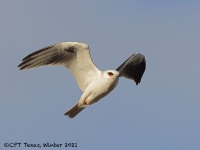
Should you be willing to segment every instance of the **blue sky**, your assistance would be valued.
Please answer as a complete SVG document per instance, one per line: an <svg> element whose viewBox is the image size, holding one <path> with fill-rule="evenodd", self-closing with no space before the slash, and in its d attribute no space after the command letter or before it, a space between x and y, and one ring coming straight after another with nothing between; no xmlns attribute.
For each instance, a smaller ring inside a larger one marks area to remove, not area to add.
<svg viewBox="0 0 200 150"><path fill-rule="evenodd" d="M1 103L0 108L0 147L4 148L4 142L16 142L38 144L49 142L63 143L72 142L77 143L78 147L73 149L112 149L161 150L190 150L200 150L200 120L199 116L200 112L199 80L200 72L199 66L200 32L200 2L192 0L184 1L177 0L173 1L141 1L137 0L133 1L128 0L117 2L113 0L105 1L80 0L74 1L55 1L51 0L35 1L20 0L16 1L0 0L0 29L1 53L0 66L1 70L0 87L1 94L0 99ZM43 67L26 71L19 71L17 66L26 55L40 48L64 41L77 41L89 44L93 61L100 70L115 69L133 53L139 52L145 55L147 63L147 68L140 85L136 86L132 81L122 78L114 91L102 100L86 109L73 119L65 118L64 113L76 103L81 93L72 75L63 67ZM28 149L22 146L17 149Z"/></svg>

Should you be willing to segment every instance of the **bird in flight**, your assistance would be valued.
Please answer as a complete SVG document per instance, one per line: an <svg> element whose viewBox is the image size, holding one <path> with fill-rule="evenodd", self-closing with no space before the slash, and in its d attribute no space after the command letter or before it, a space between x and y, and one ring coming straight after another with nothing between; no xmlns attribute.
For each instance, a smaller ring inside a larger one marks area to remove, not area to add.
<svg viewBox="0 0 200 150"><path fill-rule="evenodd" d="M64 114L71 118L75 117L78 113L91 104L95 103L108 94L115 88L118 82L119 77L125 77L135 81L136 85L140 82L146 67L146 63L144 55L140 54L141 53L136 53L132 55L115 70L110 70L100 71L94 64L90 55L90 51L88 45L84 43L74 42L64 42L52 45L51 45L34 52L25 57L22 61L18 66L20 70L29 69L41 66L50 65L54 65L63 66L69 69L75 78L79 87L83 92L78 102L68 111Z"/></svg>

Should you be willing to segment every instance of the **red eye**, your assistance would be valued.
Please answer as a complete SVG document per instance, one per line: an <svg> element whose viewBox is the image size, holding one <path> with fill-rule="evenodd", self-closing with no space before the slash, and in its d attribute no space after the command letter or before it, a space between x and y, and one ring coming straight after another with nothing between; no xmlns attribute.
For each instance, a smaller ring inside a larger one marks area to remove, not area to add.
<svg viewBox="0 0 200 150"><path fill-rule="evenodd" d="M112 72L108 72L109 77L110 76L113 76L113 73Z"/></svg>

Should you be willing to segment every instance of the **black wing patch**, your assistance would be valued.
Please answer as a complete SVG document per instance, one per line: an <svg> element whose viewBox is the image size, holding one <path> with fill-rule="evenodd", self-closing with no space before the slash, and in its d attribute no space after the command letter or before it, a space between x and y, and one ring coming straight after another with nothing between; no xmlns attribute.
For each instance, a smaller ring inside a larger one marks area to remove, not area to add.
<svg viewBox="0 0 200 150"><path fill-rule="evenodd" d="M64 50L71 53L75 53L75 47L71 46L67 48Z"/></svg>
<svg viewBox="0 0 200 150"><path fill-rule="evenodd" d="M146 63L144 55L137 53L138 54L134 54L131 56L123 63L116 69L120 74L120 76L123 76L129 79L133 79L135 82L137 86L139 82L140 83L142 77L144 73L146 67Z"/></svg>

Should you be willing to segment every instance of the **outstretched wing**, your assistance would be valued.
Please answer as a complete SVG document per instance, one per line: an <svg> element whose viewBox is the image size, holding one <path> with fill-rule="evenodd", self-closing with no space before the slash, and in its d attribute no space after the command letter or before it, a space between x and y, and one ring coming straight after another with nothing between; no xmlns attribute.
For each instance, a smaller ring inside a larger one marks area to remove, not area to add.
<svg viewBox="0 0 200 150"><path fill-rule="evenodd" d="M93 63L92 59L91 58L89 48L87 44L74 42L63 42L58 44L57 44L46 47L39 50L30 54L23 59L21 64L18 65L18 66L20 70L29 69L36 67L47 65L58 65L67 67L72 73L76 79L77 82L81 90L84 91L88 84L92 81L92 77L94 77L99 71Z"/></svg>
<svg viewBox="0 0 200 150"><path fill-rule="evenodd" d="M123 76L129 79L133 79L136 83L137 86L139 82L140 83L142 77L146 67L146 63L144 55L140 54L141 53L136 53L131 56L116 69L120 74L120 76Z"/></svg>

